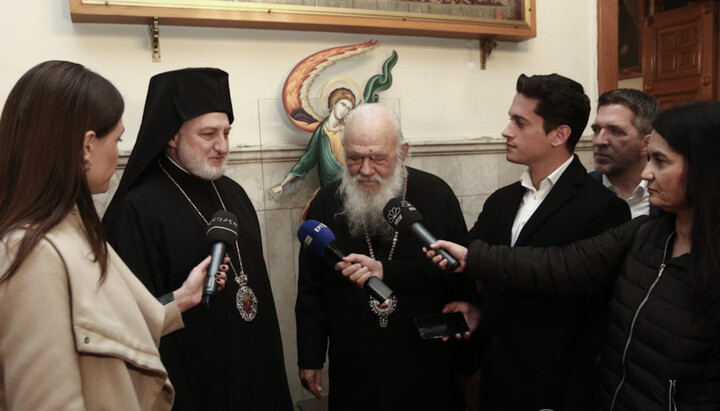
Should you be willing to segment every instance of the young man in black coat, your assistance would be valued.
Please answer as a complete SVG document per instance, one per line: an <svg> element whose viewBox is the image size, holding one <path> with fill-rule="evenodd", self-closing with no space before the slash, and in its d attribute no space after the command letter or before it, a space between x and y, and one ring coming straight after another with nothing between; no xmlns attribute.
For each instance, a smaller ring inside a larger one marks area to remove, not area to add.
<svg viewBox="0 0 720 411"><path fill-rule="evenodd" d="M507 139L507 161L528 166L519 181L498 190L490 196L466 240L480 239L491 244L519 246L542 246L561 245L597 234L628 220L631 216L627 204L590 176L573 151L586 126L590 110L589 100L579 83L556 74L527 77L522 74L517 81L516 94L509 110L510 122L501 135ZM584 298L563 298L532 295L508 290L484 283L478 301L480 308L461 303L449 305L449 309L465 312L471 324L480 316L480 322L477 335L482 347L482 377L480 401L484 410L502 410L535 411L545 408L557 411L590 409L592 404L593 362L597 354L602 315L607 302L606 293Z"/></svg>

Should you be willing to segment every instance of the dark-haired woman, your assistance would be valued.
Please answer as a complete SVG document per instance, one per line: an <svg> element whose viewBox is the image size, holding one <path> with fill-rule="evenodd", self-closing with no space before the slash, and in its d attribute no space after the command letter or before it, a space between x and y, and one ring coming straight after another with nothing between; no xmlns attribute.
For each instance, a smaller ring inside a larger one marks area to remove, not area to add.
<svg viewBox="0 0 720 411"><path fill-rule="evenodd" d="M182 287L166 297L164 306L148 292L107 244L91 195L107 191L118 160L117 142L124 130L121 118L124 108L122 97L114 86L104 78L78 64L60 61L48 61L33 67L14 86L4 106L0 125L0 410L80 409L169 410L175 396L157 349L161 336L183 326L180 313L200 302L209 257L193 269ZM226 274L215 275L220 286L224 285Z"/></svg>
<svg viewBox="0 0 720 411"><path fill-rule="evenodd" d="M614 282L613 295L609 305L602 352L598 362L598 410L719 410L720 404L720 102L712 101L680 106L661 113L654 123L649 145L649 161L641 177L647 180L651 204L668 212L657 220L641 217L598 236L563 247L543 248L491 247L479 241L471 242L469 250L450 242L438 241L432 248L443 247L463 261L460 270L478 279L534 293L558 295L591 294L608 281ZM442 266L447 263L431 251L427 255Z"/></svg>

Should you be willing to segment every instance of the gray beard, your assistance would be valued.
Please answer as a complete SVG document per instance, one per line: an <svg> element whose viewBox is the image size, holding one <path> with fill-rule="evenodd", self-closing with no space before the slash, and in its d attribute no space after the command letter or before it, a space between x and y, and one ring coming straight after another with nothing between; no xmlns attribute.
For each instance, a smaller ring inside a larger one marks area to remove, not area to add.
<svg viewBox="0 0 720 411"><path fill-rule="evenodd" d="M207 164L207 160L200 154L196 152L191 148L187 146L181 141L177 148L177 156L187 169L186 171L202 179L209 181L213 181L218 179L223 176L228 157L225 156L223 165L219 167L212 167Z"/></svg>
<svg viewBox="0 0 720 411"><path fill-rule="evenodd" d="M369 179L380 183L378 189L370 189L360 184L360 180L365 179L361 175L351 176L347 168L345 168L339 188L343 206L340 212L345 217L351 237L356 238L364 238L366 229L370 237L388 242L392 239L395 231L384 218L383 209L389 200L402 195L405 180L407 176L407 170L399 160L393 174L385 179L375 175Z"/></svg>

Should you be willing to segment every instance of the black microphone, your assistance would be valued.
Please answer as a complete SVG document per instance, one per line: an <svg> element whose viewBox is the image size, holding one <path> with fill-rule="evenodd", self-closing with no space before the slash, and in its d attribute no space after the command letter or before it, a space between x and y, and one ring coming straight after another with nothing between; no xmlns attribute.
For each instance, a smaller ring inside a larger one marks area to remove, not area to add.
<svg viewBox="0 0 720 411"><path fill-rule="evenodd" d="M297 233L299 241L312 253L320 256L324 255L325 250L329 250L339 261L346 255L337 248L334 241L335 239L334 233L324 224L315 220L306 220L300 227ZM392 296L393 292L389 287L376 277L372 277L365 282L363 288L379 302L384 302Z"/></svg>
<svg viewBox="0 0 720 411"><path fill-rule="evenodd" d="M417 237L426 248L430 249L430 245L438 241L422 224L423 219L419 211L409 202L396 197L391 199L386 205L383 210L386 221L396 230L402 233L411 232ZM434 251L443 257L447 261L446 270L454 271L459 266L459 262L448 252L441 248Z"/></svg>
<svg viewBox="0 0 720 411"><path fill-rule="evenodd" d="M224 259L226 246L235 242L238 234L238 226L237 217L232 213L223 210L219 210L213 215L207 226L206 238L211 245L211 261L207 271L206 279L203 294L203 304L209 309L212 297L217 293L217 284L215 275Z"/></svg>

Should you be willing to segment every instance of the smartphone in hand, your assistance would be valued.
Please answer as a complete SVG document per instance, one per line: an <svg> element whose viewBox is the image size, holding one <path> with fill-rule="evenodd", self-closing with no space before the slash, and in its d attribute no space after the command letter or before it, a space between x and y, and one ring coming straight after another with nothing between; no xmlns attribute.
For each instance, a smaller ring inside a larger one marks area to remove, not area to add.
<svg viewBox="0 0 720 411"><path fill-rule="evenodd" d="M436 339L444 337L451 337L458 333L461 334L470 331L462 313L458 312L452 312L443 314L434 314L416 317L415 322L421 338L426 339Z"/></svg>

